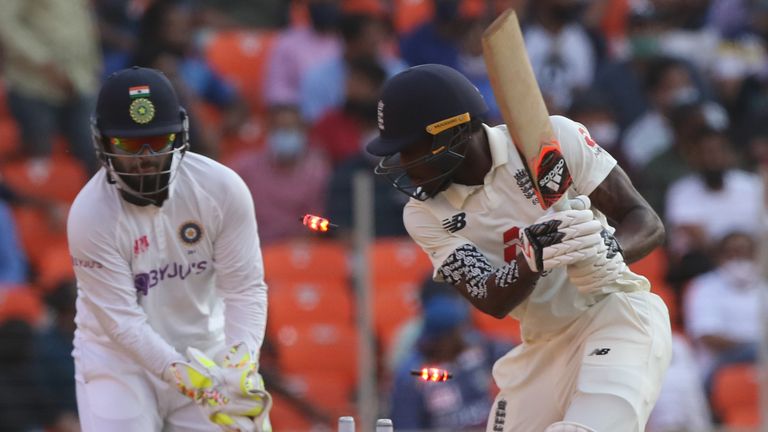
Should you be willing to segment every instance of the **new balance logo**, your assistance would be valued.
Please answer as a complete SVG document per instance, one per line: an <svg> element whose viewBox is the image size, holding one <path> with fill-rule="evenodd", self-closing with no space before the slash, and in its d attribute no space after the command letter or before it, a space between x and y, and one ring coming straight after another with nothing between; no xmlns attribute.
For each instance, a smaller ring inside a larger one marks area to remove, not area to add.
<svg viewBox="0 0 768 432"><path fill-rule="evenodd" d="M541 188L547 188L553 191L558 191L562 180L565 163L564 159L560 159L555 166L547 175L542 178L539 182Z"/></svg>
<svg viewBox="0 0 768 432"><path fill-rule="evenodd" d="M602 356L608 354L610 350L610 348L597 348L588 355L589 356L593 356L597 355L598 356Z"/></svg>
<svg viewBox="0 0 768 432"><path fill-rule="evenodd" d="M462 229L466 226L466 213L462 212L445 219L442 222L442 227L452 234Z"/></svg>

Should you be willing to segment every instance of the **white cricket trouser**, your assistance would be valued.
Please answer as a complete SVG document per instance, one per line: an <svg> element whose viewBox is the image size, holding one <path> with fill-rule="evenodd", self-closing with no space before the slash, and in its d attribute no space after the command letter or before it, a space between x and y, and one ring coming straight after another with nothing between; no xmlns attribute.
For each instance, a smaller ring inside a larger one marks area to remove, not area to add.
<svg viewBox="0 0 768 432"><path fill-rule="evenodd" d="M671 359L671 333L668 310L663 302L657 295L645 291L629 293L612 293L593 306L565 330L551 339L518 346L497 361L493 369L493 376L500 390L489 415L486 432L541 432L551 424L560 421L569 421L582 424L600 432L642 432L659 393L662 380Z"/></svg>
<svg viewBox="0 0 768 432"><path fill-rule="evenodd" d="M94 361L92 350L87 358L76 359L76 392L79 416L83 432L179 432L183 431L198 432L219 432L219 428L205 418L202 410L175 388L152 374L132 363L126 357L121 363L104 363Z"/></svg>

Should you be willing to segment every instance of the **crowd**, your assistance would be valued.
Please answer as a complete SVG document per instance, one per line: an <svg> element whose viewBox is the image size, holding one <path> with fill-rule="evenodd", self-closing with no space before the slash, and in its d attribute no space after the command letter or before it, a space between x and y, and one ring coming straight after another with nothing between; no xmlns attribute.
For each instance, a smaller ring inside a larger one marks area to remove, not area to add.
<svg viewBox="0 0 768 432"><path fill-rule="evenodd" d="M486 123L501 123L484 64L480 38L485 27L505 8L514 7L521 18L530 60L551 114L564 114L587 127L596 142L615 157L665 223L667 238L651 281L673 310L674 354L662 394L649 424L649 431L703 431L726 421L714 400L718 372L731 365L756 363L766 285L760 248L768 220L768 1L756 0L274 0L218 2L197 0L5 0L0 2L0 322L0 379L6 392L0 399L0 430L77 431L71 358L75 289L66 247L62 248L63 218L77 191L99 166L92 144L90 118L99 84L112 72L134 64L159 69L171 80L191 117L191 149L220 161L242 175L253 196L261 241L265 247L309 235L296 218L307 213L326 215L340 227L331 238L347 245L353 220L352 180L357 172L371 172L377 161L363 149L375 132L378 93L383 81L409 66L427 63L446 64L466 74L491 106ZM467 303L425 282L421 292L421 315L390 349L399 352L381 374L382 412L409 429L482 427L492 400L491 365L505 345L472 327ZM401 215L406 198L379 176L374 179L375 233L377 238L406 236ZM458 376L451 386L429 387L415 381L405 372L427 361L451 366ZM292 401L313 412L312 401L293 396Z"/></svg>

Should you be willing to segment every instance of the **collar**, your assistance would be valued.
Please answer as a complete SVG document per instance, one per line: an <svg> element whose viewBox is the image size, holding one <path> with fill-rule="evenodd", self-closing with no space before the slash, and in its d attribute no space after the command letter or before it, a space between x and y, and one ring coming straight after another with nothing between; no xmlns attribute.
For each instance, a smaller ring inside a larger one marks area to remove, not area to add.
<svg viewBox="0 0 768 432"><path fill-rule="evenodd" d="M511 147L511 139L508 134L505 126L491 127L485 124L483 124L491 154L492 162L491 168L484 177L484 184L468 186L454 183L441 193L450 204L457 209L461 209L469 196L483 189L489 196L493 196L493 191L491 184L497 169L508 162L509 158L509 150Z"/></svg>

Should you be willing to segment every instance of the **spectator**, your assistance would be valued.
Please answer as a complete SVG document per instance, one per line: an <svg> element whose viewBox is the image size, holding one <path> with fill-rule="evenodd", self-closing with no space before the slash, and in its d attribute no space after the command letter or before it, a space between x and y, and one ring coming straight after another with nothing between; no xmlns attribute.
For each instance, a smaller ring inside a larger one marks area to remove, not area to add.
<svg viewBox="0 0 768 432"><path fill-rule="evenodd" d="M327 110L339 107L343 104L345 93L345 82L349 74L350 64L357 60L377 61L386 71L387 76L391 76L401 71L406 67L403 61L386 53L385 46L390 35L383 22L379 17L361 14L349 14L341 18L340 25L340 31L343 41L343 52L327 61L313 66L308 69L301 82L301 100L302 114L308 122L313 123L319 119Z"/></svg>
<svg viewBox="0 0 768 432"><path fill-rule="evenodd" d="M428 300L424 305L424 321L416 349L398 366L391 398L391 417L398 430L449 430L454 431L475 429L484 427L491 406L493 385L489 374L495 359L510 348L489 340L469 328L469 306L458 296L439 295ZM449 370L454 375L452 379L441 383L425 382L411 375L411 370L418 370L426 366Z"/></svg>
<svg viewBox="0 0 768 432"><path fill-rule="evenodd" d="M321 64L339 55L341 51L341 43L338 33L338 29L340 14L339 0L306 0L311 23L310 27L295 25L283 31L278 37L268 62L268 67L264 85L264 95L267 106L280 105L298 105L300 101L301 83L307 70L315 65Z"/></svg>
<svg viewBox="0 0 768 432"><path fill-rule="evenodd" d="M724 132L728 126L729 121L725 112L719 105L709 102L693 102L674 107L670 114L670 118L673 129L673 140L671 146L650 160L642 170L636 173L642 194L658 214L663 216L665 212L665 201L667 190L672 183L690 173L692 169L689 165L685 155L694 145L694 137L699 130L706 127Z"/></svg>
<svg viewBox="0 0 768 432"><path fill-rule="evenodd" d="M199 128L192 130L192 145L195 151L215 158L218 154L218 141L224 136L233 134L244 124L248 114L247 106L234 87L215 72L200 53L194 42L195 35L201 30L196 28L195 11L185 0L157 0L147 10L141 19L137 50L134 55L133 64L140 66L155 68L165 73L172 81L184 104L193 110L191 124L198 123L194 118L201 104L207 104L221 111L223 115L220 130L209 127L204 131Z"/></svg>
<svg viewBox="0 0 768 432"><path fill-rule="evenodd" d="M330 110L315 123L310 132L310 144L324 152L336 167L346 159L361 152L362 148L361 140L376 130L376 123L378 96L381 87L386 77L386 73L376 60L360 58L352 61L348 64L349 74L345 84L345 99L342 107Z"/></svg>
<svg viewBox="0 0 768 432"><path fill-rule="evenodd" d="M732 232L723 237L716 249L717 268L692 280L686 293L685 304L686 330L689 336L694 342L697 351L700 368L708 381L719 366L735 361L756 360L756 346L760 339L763 313L761 309L761 297L768 290L768 286L760 274L761 270L756 263L756 244L752 237L754 233Z"/></svg>
<svg viewBox="0 0 768 432"><path fill-rule="evenodd" d="M688 162L695 172L674 182L667 192L665 221L669 238L669 247L674 256L682 256L693 251L707 251L717 239L736 229L751 233L758 234L763 231L761 217L765 203L759 199L745 199L745 197L764 197L762 181L757 175L735 168L735 156L728 138L724 133L708 128L700 129L695 137L690 150L686 153Z"/></svg>
<svg viewBox="0 0 768 432"><path fill-rule="evenodd" d="M244 154L232 162L231 166L243 179L251 191L255 206L256 216L259 222L258 230L262 244L266 245L297 236L306 235L306 229L296 220L307 213L322 214L325 201L327 184L330 173L329 164L322 154L307 148L307 132L297 106L279 106L270 108L269 128L266 147L255 153Z"/></svg>
<svg viewBox="0 0 768 432"><path fill-rule="evenodd" d="M578 0L540 0L531 4L533 21L525 29L526 46L534 72L547 102L551 113L562 113L569 108L575 94L591 86L595 74L597 54L586 30L579 20L586 4Z"/></svg>
<svg viewBox="0 0 768 432"><path fill-rule="evenodd" d="M17 236L15 222L10 208L7 204L5 200L0 197L0 286L7 284L23 284L27 279L26 258Z"/></svg>
<svg viewBox="0 0 768 432"><path fill-rule="evenodd" d="M624 150L633 171L642 170L647 163L655 156L670 147L673 139L673 133L669 118L670 111L676 106L686 103L692 103L699 99L700 93L693 83L692 78L683 62L673 58L661 57L649 63L645 79L645 92L648 98L649 106L645 113L628 127L625 133L623 142Z"/></svg>
<svg viewBox="0 0 768 432"><path fill-rule="evenodd" d="M469 12L466 6L469 2L458 0L432 0L435 13L431 19L403 36L400 42L400 51L406 63L412 66L430 63L446 65L461 71L475 85L485 98L489 108L487 116L489 123L498 124L501 120L501 115L495 100L482 55L481 34L489 23L485 18L488 16L487 5L480 7L478 11Z"/></svg>
<svg viewBox="0 0 768 432"><path fill-rule="evenodd" d="M91 17L90 3L85 0L75 0L64 2L52 0L0 0L0 46L3 52L3 69L10 112L19 126L24 156L46 160L51 156L54 136L60 131L66 137L73 155L81 161L87 172L92 174L99 168L92 145L89 118L95 99L101 65L96 24Z"/></svg>

